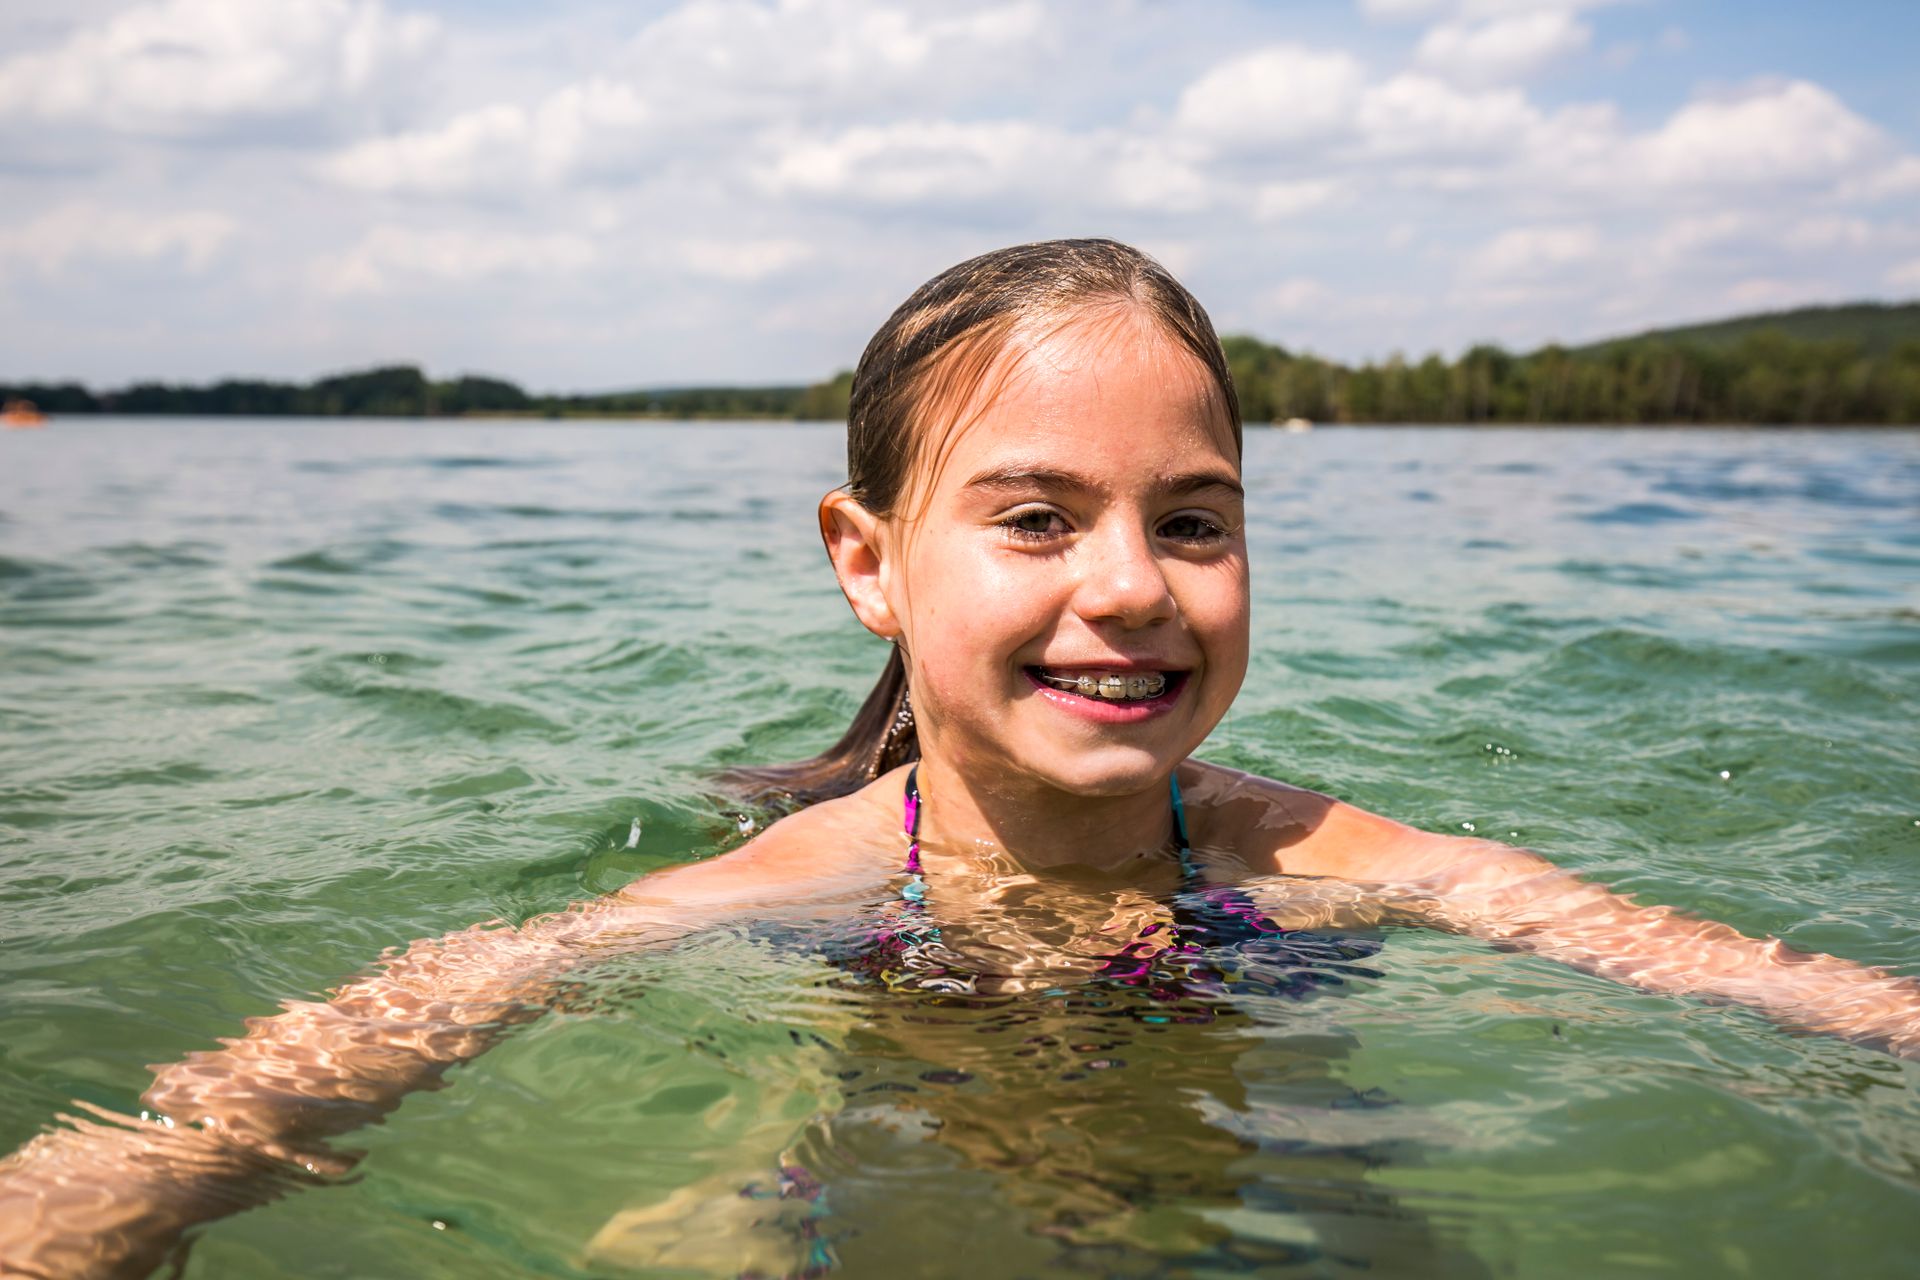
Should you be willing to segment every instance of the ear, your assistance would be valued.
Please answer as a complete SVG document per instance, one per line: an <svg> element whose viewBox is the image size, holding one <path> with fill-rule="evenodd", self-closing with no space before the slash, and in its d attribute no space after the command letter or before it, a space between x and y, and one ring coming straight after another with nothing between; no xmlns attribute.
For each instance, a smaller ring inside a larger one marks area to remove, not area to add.
<svg viewBox="0 0 1920 1280"><path fill-rule="evenodd" d="M888 597L894 571L892 555L896 548L889 523L840 489L823 497L818 512L822 535L843 593L861 623L876 636L891 640L899 638L903 629Z"/></svg>

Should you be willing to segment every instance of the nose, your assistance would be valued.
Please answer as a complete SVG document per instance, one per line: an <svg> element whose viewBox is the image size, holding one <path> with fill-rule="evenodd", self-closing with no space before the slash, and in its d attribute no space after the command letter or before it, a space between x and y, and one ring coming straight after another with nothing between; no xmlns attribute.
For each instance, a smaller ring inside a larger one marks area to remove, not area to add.
<svg viewBox="0 0 1920 1280"><path fill-rule="evenodd" d="M1079 574L1074 597L1075 612L1088 621L1110 621L1131 629L1171 620L1176 610L1166 576L1146 532L1135 525L1116 522L1081 541L1076 549Z"/></svg>

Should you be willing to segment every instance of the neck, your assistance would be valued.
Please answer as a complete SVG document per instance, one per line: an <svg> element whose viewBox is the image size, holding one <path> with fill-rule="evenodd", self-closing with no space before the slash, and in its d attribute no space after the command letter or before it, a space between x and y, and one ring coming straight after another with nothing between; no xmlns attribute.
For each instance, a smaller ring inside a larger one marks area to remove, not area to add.
<svg viewBox="0 0 1920 1280"><path fill-rule="evenodd" d="M1072 865L1115 871L1137 861L1164 855L1174 838L1168 781L1160 777L1135 793L1095 796L1078 795L1022 776L969 774L935 755L921 758L917 784L923 798L920 831L922 843L941 852L998 856L1031 870Z"/></svg>

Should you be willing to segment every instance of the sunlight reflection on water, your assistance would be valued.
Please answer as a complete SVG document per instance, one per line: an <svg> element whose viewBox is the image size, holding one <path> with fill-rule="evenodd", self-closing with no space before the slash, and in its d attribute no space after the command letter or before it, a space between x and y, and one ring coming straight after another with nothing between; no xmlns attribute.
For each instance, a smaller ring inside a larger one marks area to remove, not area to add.
<svg viewBox="0 0 1920 1280"><path fill-rule="evenodd" d="M813 502L842 478L838 430L819 426L65 421L0 446L0 992L0 1143L18 1144L75 1097L128 1111L157 1064L210 1044L285 997L324 990L392 944L494 916L525 917L744 838L703 782L715 766L816 751L849 717L882 655L846 616L813 534ZM825 1179L825 1232L851 1275L961 1254L1004 1270L1555 1275L1576 1258L1766 1276L1882 1272L1909 1255L1920 1192L1920 1112L1914 1068L1848 1044L1783 1035L1752 1014L1648 995L1456 938L1396 929L1366 964L1377 976L1193 1024L1136 1024L1083 992L950 1007L847 986L816 939L738 931L591 974L576 1006L529 1027L353 1142L370 1150L360 1182L295 1197L209 1228L187 1261L188 1276L301 1276L318 1256L346 1274L594 1274L585 1245L616 1219L644 1237L651 1205L730 1230L740 1182L775 1177L787 1152ZM1920 442L1913 433L1440 430L1250 433L1247 464L1257 623L1250 683L1204 755L1333 793L1426 827L1513 839L1632 892L1807 946L1920 974L1920 828L1910 710L1920 699Z"/></svg>

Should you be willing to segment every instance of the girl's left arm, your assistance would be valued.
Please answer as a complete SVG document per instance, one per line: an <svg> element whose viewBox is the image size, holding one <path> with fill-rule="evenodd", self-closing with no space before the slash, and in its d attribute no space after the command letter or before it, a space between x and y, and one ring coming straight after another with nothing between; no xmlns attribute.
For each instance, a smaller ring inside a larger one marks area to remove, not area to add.
<svg viewBox="0 0 1920 1280"><path fill-rule="evenodd" d="M1553 958L1585 971L1654 992L1699 996L1751 1005L1784 1024L1870 1043L1903 1057L1920 1058L1920 982L1832 956L1795 950L1775 938L1751 938L1728 926L1660 906L1647 907L1561 869L1536 854L1492 842L1431 834L1349 810L1356 827L1372 828L1369 854L1343 856L1338 874L1362 883L1320 890L1329 903L1349 894L1344 910L1321 914L1428 925Z"/></svg>

